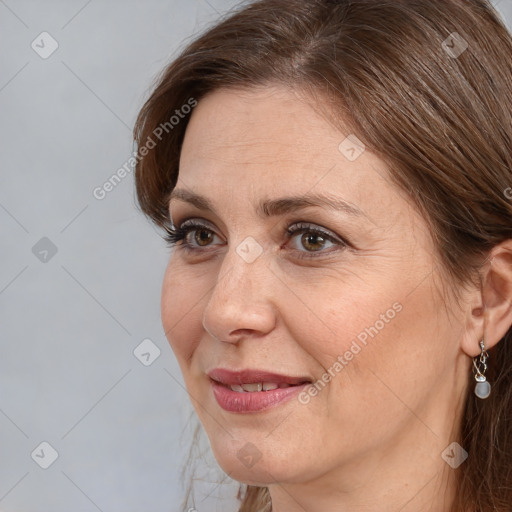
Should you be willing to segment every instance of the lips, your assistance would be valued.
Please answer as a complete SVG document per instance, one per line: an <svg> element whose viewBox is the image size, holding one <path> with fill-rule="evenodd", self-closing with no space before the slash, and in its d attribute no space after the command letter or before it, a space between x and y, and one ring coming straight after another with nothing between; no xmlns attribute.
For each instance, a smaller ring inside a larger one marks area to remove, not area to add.
<svg viewBox="0 0 512 512"><path fill-rule="evenodd" d="M301 385L312 381L307 377L297 377L257 370L249 370L233 371L219 368L211 371L207 374L211 379L226 386L241 388L245 391L249 392L262 391L267 391L273 389Z"/></svg>
<svg viewBox="0 0 512 512"><path fill-rule="evenodd" d="M216 369L208 373L214 397L221 408L231 413L259 413L291 401L292 397L300 393L312 380L307 377L301 377L289 376L257 370L232 371L225 369Z"/></svg>

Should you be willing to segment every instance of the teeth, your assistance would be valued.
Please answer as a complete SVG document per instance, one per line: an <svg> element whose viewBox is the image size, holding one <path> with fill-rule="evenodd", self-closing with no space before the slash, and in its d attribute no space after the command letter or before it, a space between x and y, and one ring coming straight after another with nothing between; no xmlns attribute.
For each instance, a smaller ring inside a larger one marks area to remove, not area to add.
<svg viewBox="0 0 512 512"><path fill-rule="evenodd" d="M238 392L257 392L275 390L275 389L289 387L289 384L279 384L266 382L264 383L256 383L237 385L239 384L230 385L231 390Z"/></svg>
<svg viewBox="0 0 512 512"><path fill-rule="evenodd" d="M258 392L262 391L262 387L263 387L262 383L257 383L253 384L242 384L242 387L245 391L250 392Z"/></svg>

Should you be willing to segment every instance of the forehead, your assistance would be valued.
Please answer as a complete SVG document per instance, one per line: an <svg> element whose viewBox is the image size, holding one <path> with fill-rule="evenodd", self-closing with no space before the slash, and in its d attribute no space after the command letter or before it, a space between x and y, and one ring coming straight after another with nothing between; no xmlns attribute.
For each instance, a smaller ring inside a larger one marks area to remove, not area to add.
<svg viewBox="0 0 512 512"><path fill-rule="evenodd" d="M356 159L346 151L353 141L353 134L343 131L331 124L313 100L283 86L273 86L265 88L217 90L201 99L194 110L185 134L180 160L178 188L188 188L215 201L215 196L236 201L238 197L242 204L249 199L254 203L263 198L280 197L286 195L303 195L309 192L336 196L377 218L384 218L401 210L407 198L390 181L387 166L371 152L357 147Z"/></svg>
<svg viewBox="0 0 512 512"><path fill-rule="evenodd" d="M246 173L257 167L259 174L269 172L277 179L283 174L290 180L294 178L300 183L318 178L334 165L340 170L344 167L361 167L365 163L351 164L347 159L344 163L338 146L348 136L334 127L321 115L312 100L307 101L296 92L283 86L273 86L264 88L244 89L220 89L201 99L193 112L186 131L180 158L180 171L192 171L199 167L207 166L211 170L218 168L229 169L237 166Z"/></svg>
<svg viewBox="0 0 512 512"><path fill-rule="evenodd" d="M329 146L337 147L343 134L328 123L315 108L314 101L291 89L281 86L276 85L266 87L237 89L222 89L215 91L199 101L188 126L183 147L182 158L186 153L191 139L200 140L202 145L194 147L194 152L198 157L206 153L211 156L217 154L243 162L243 152L259 157L262 162L270 162L295 155L299 158L311 159L312 155L321 153Z"/></svg>

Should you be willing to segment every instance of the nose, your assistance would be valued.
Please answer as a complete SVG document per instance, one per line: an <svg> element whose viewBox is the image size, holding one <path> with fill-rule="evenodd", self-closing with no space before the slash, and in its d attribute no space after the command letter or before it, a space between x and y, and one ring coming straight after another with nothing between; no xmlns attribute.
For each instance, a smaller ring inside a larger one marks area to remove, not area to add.
<svg viewBox="0 0 512 512"><path fill-rule="evenodd" d="M272 283L272 273L265 263L263 253L255 261L249 262L245 261L233 248L225 256L219 271L216 282L203 314L203 327L210 335L220 341L231 343L236 343L245 337L259 337L272 331L276 323L276 316L275 309L272 299L273 290Z"/></svg>

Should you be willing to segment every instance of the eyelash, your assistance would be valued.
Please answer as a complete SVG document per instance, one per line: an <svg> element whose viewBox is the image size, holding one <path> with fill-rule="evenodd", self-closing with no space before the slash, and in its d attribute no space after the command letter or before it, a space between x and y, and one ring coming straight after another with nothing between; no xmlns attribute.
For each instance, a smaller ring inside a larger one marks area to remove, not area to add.
<svg viewBox="0 0 512 512"><path fill-rule="evenodd" d="M205 250L191 245L186 239L188 234L196 230L205 230L215 234L208 226L194 221L184 221L181 225L176 228L165 226L165 233L163 237L168 247L172 248L182 241L184 242L179 246L184 250L190 252L201 251ZM343 248L350 246L345 240L337 238L325 231L319 228L313 227L309 224L300 222L286 228L287 240L298 234L309 233L320 236L325 239ZM306 259L319 257L316 255L324 256L331 253L332 251L327 252L322 250L314 251L306 251L306 252L294 250L300 254L298 257Z"/></svg>

